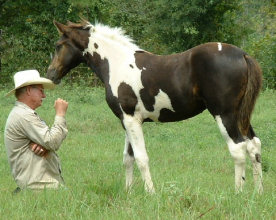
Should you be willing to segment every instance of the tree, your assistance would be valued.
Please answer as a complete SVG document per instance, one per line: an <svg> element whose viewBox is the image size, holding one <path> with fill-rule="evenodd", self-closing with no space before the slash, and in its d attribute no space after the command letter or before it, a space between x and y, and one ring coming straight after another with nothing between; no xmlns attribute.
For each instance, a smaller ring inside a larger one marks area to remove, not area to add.
<svg viewBox="0 0 276 220"><path fill-rule="evenodd" d="M53 19L65 21L68 18L74 18L78 17L77 13L72 14L68 9L70 8L70 4L66 0L56 1L49 1L39 0L37 1L21 0L19 1L7 1L2 4L0 19L0 26L3 27L3 38L6 42L7 46L3 52L2 61L2 68L1 81L11 82L12 75L17 71L24 69L35 68L39 70L43 73L45 73L50 59L50 52L54 52L54 40L57 39L57 33L53 25Z"/></svg>
<svg viewBox="0 0 276 220"><path fill-rule="evenodd" d="M275 33L276 27L276 6L274 1L243 0L245 1L240 2L241 11L236 11L233 17L235 17L235 22L239 28L236 28L235 33L236 38L240 39L240 46L252 56L256 58L261 65L263 71L264 79L263 87L267 87L271 88L276 89L276 65L275 61L276 53L276 37Z"/></svg>
<svg viewBox="0 0 276 220"><path fill-rule="evenodd" d="M225 41L227 32L231 31L223 26L224 14L229 11L234 10L237 8L236 0L230 1L222 0L212 0L208 1L196 0L189 0L185 1L181 0L175 0L173 1L165 0L152 1L152 4L150 14L150 26L148 29L148 36L153 32L158 40L156 42L167 45L167 50L162 52L163 53L179 52L185 50L202 43L210 41ZM231 39L227 40L231 42Z"/></svg>
<svg viewBox="0 0 276 220"><path fill-rule="evenodd" d="M136 42L141 48L159 54L167 54L181 52L199 44L211 41L217 41L231 43L241 47L260 62L265 76L270 81L269 86L275 88L275 80L276 76L275 69L276 43L275 34L275 1L244 0L240 1L236 0L158 0L152 1L142 0L43 0L31 1L27 0L13 1L1 0L0 5L0 26L3 31L1 46L2 69L0 82L12 82L11 78L14 72L28 68L36 68L43 73L47 70L50 60L50 54L54 52L54 45L59 36L52 22L54 19L65 24L68 20L76 22L83 16L92 23L99 22L112 26L122 27ZM81 68L69 75L91 77L91 72Z"/></svg>

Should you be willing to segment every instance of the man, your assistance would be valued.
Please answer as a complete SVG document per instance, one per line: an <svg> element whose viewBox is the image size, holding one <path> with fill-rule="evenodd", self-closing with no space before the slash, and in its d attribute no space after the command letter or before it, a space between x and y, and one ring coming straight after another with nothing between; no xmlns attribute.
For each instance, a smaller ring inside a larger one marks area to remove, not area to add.
<svg viewBox="0 0 276 220"><path fill-rule="evenodd" d="M18 186L17 191L26 188L34 189L57 188L65 183L61 175L60 162L56 152L60 147L68 132L65 117L68 106L67 102L61 99L57 99L54 106L56 111L54 125L50 128L41 120L35 111L41 105L43 100L46 96L43 89L53 89L55 86L50 79L42 78L37 70L28 70L17 72L14 76L15 88L6 95L14 94L17 100L13 108L8 117L5 128L4 137L8 160L11 167L12 174Z"/></svg>

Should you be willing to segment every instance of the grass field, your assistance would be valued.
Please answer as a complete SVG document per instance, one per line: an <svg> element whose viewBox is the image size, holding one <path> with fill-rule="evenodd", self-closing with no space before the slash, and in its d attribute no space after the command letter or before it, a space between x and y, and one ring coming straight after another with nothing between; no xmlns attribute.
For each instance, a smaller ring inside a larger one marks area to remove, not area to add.
<svg viewBox="0 0 276 220"><path fill-rule="evenodd" d="M135 184L130 194L125 192L125 170L122 162L124 141L124 132L119 121L113 114L105 102L104 90L100 88L87 88L83 89L60 86L56 90L47 92L47 97L42 106L37 111L42 118L51 126L55 113L53 106L54 100L59 97L63 98L69 101L67 120L69 131L68 135L58 153L62 161L63 175L68 188L55 191L47 190L40 192L24 191L16 195L11 195L16 186L11 176L4 145L3 134L6 118L14 103L14 97L4 98L3 96L8 90L0 91L0 127L1 131L0 140L0 219L198 219L276 219L276 93L272 91L264 91L259 97L251 122L262 142L262 153L264 184L264 194L259 196L254 189L251 164L247 160L247 172L245 188L241 194L234 194L234 165L225 143L211 115L206 111L194 118L185 121L174 123L144 123L145 140L150 160L151 173L156 190L156 195L149 195L144 192L143 185L139 171L135 167Z"/></svg>

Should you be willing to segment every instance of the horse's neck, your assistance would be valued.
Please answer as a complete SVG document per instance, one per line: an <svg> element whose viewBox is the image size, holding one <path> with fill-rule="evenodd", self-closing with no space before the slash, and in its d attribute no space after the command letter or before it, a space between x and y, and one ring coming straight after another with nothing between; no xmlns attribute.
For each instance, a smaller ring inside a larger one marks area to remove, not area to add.
<svg viewBox="0 0 276 220"><path fill-rule="evenodd" d="M88 63L91 68L101 80L104 83L108 83L109 73L111 69L112 68L117 67L126 62L130 62L134 57L135 50L139 50L138 46L127 47L127 45L121 45L121 44L117 42L107 41L103 41L103 40L90 45L90 43L85 53L89 52L88 53L92 56L89 59ZM96 48L95 46L96 43Z"/></svg>

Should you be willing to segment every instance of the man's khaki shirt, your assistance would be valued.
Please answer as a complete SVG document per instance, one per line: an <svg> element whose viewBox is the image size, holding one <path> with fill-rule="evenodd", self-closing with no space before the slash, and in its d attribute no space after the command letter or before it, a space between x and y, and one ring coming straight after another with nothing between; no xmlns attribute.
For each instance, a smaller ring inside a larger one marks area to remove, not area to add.
<svg viewBox="0 0 276 220"><path fill-rule="evenodd" d="M48 188L56 188L60 185L64 184L61 174L61 170L59 158L55 152L58 150L66 136L68 131L67 128L65 118L60 116L55 116L54 124L50 129L39 117L36 112L22 102L16 101L15 105L9 115L5 127L5 144L9 163L11 167L12 174L18 186L22 188L41 189L45 187ZM42 157L35 154L30 148L31 141L38 144L49 150L49 152L46 157Z"/></svg>

